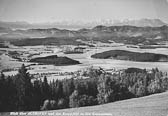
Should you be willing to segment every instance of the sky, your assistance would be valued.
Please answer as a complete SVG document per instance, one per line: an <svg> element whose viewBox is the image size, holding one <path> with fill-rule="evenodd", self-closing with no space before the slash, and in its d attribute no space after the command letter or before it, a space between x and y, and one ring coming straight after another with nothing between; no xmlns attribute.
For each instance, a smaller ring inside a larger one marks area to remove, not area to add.
<svg viewBox="0 0 168 116"><path fill-rule="evenodd" d="M0 0L0 20L3 21L9 21L13 22L18 21L23 21L31 23L55 22L62 21L90 21L105 20L110 19L115 20L132 19L130 20L146 18L151 19L160 19L165 22L168 23L168 0Z"/></svg>

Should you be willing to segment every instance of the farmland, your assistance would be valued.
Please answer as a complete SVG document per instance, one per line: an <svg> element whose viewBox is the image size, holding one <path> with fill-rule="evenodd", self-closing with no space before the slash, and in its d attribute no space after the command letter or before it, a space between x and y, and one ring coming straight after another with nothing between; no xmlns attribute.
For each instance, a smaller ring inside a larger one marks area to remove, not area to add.
<svg viewBox="0 0 168 116"><path fill-rule="evenodd" d="M118 0L50 0L0 0L0 116L79 116L168 116L168 24L168 14L164 11L168 11L168 0L151 0L147 1L143 0Z"/></svg>
<svg viewBox="0 0 168 116"><path fill-rule="evenodd" d="M126 47L130 45L126 45L115 43L106 44L104 47L104 43L98 43L99 46L95 47L87 47L86 45L86 49L84 53L80 54L64 54L64 49L68 47L69 48L70 47L74 48L76 47L72 45L56 46L52 45L44 46L43 45L39 46L27 46L11 48L1 48L4 52L2 52L1 59L1 70L3 70L10 69L14 71L5 71L4 74L9 75L16 74L17 70L23 63L27 66L28 66L28 71L32 74L42 73L46 73L48 77L54 78L58 78L60 76L54 76L54 74L47 74L48 73L67 72L71 72L83 69L87 67L93 66L96 67L101 67L105 69L105 70L112 69L123 69L131 67L143 68L150 69L156 67L157 67L161 70L167 72L168 64L163 62L139 62L115 59L99 59L91 58L91 56L97 53L100 53L111 50L126 50L131 52L135 52L142 53L147 52L151 53L158 54L168 55L167 48L146 49L134 48ZM30 65L35 63L29 61L29 59L41 57L51 56L53 55L57 55L60 57L67 57L80 62L81 64L65 66L55 66L50 64L46 65ZM13 59L11 55L5 54L5 51L17 51L18 54L21 54L16 56L23 60L21 61L16 60L18 59Z"/></svg>
<svg viewBox="0 0 168 116"><path fill-rule="evenodd" d="M168 49L167 38L167 26L159 27L143 27L121 26L108 27L104 26L97 26L91 29L82 29L74 31L66 30L62 30L54 28L48 29L38 29L16 30L1 36L0 40L2 44L0 58L0 69L6 78L6 83L10 77L13 80L8 89L14 91L13 88L19 88L15 90L20 92L18 81L22 84L24 82L19 77L28 76L24 79L28 84L27 86L34 88L30 92L33 96L29 96L34 102L29 104L29 109L27 106L22 108L28 110L44 110L69 108L73 108L75 109L62 110L58 110L58 112L64 111L67 112L71 112L77 109L73 107L78 107L96 105L101 104L98 106L79 108L79 112L91 112L90 108L97 113L105 113L101 111L108 111L103 108L105 106L110 111L106 113L111 113L117 115L132 114L139 114L142 110L148 114L153 115L154 110L153 108L155 104L159 104L156 109L160 108L160 97L151 97L151 102L147 105L143 105L143 99L137 97L147 96L143 98L148 100L148 95L156 93L165 92L167 89ZM109 90L108 94L102 92L101 87L104 81L108 81ZM17 97L16 93L10 92L8 93L11 95L5 94L7 99L12 99L9 97L13 96ZM165 113L163 108L161 106L161 110L155 112L156 114ZM73 101L73 97L78 96L79 98L77 103ZM46 107L46 103L57 105L56 106ZM152 99L158 99L158 102L153 102ZM19 105L16 109L18 110L23 107ZM116 109L116 112L111 110L111 108ZM137 103L138 107L136 107L133 103ZM150 111L144 111L145 107ZM135 109L133 112L128 109ZM26 80L29 76L31 80ZM15 99L15 103L20 102ZM130 100L126 100L125 99L135 98ZM121 110L125 111L118 114ZM12 107L10 108L13 110L16 108ZM100 112L97 110L102 108ZM147 30L151 33L146 33ZM11 103L14 107L16 105ZM117 101L119 100L123 100L125 101ZM108 96L109 98L103 97ZM37 90L39 94L36 93Z"/></svg>

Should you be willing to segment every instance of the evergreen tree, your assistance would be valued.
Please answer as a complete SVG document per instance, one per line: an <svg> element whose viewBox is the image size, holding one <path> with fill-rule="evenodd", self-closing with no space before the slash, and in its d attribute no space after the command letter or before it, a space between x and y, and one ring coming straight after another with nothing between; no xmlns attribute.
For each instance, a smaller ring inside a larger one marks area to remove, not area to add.
<svg viewBox="0 0 168 116"><path fill-rule="evenodd" d="M28 73L26 68L24 64L23 64L19 70L18 73L15 78L15 82L17 91L17 108L19 111L26 110L31 110L31 104L32 92L32 88L31 79L29 73Z"/></svg>
<svg viewBox="0 0 168 116"><path fill-rule="evenodd" d="M48 83L48 81L46 77L44 77L44 79L42 83L42 90L43 100L47 99L51 99L51 91L50 87Z"/></svg>
<svg viewBox="0 0 168 116"><path fill-rule="evenodd" d="M17 97L16 92L17 94L16 87L15 86L12 78L14 77L12 76L10 76L6 78L6 94L7 92L6 97L6 102L5 100L6 103L4 104L7 104L6 111L15 111L16 109L16 103L15 105Z"/></svg>
<svg viewBox="0 0 168 116"><path fill-rule="evenodd" d="M56 95L58 96L58 99L61 98L65 97L63 95L63 85L61 81L58 81L58 83L56 87L56 93L57 91Z"/></svg>
<svg viewBox="0 0 168 116"><path fill-rule="evenodd" d="M42 85L42 81L40 80L35 80L33 83L33 95L32 102L35 104L32 105L32 109L35 110L40 110L40 106L41 106L43 101L43 97L41 89Z"/></svg>
<svg viewBox="0 0 168 116"><path fill-rule="evenodd" d="M66 97L70 96L74 90L75 88L74 84L74 80L72 79L67 79L69 80L65 79L67 80L63 80L63 95Z"/></svg>
<svg viewBox="0 0 168 116"><path fill-rule="evenodd" d="M5 105L6 89L5 86L6 86L5 77L3 73L1 73L0 76L0 94L1 92L0 99L0 111L5 111L4 105Z"/></svg>

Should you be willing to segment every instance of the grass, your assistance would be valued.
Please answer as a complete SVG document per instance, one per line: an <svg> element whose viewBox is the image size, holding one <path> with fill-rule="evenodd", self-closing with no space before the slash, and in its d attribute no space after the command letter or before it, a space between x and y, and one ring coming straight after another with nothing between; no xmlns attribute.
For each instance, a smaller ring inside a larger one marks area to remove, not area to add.
<svg viewBox="0 0 168 116"><path fill-rule="evenodd" d="M168 114L168 102L167 95L168 97L168 92L163 92L165 93L161 93L152 95L139 98L135 98L121 101L110 103L102 105L93 106L87 107L75 108L59 110L47 111L39 111L35 113L39 113L39 115L34 115L36 116L40 116L41 113L45 113L47 114L52 113L56 114L75 113L86 113L91 114L93 113L102 114L102 116L104 116L103 113L107 113L111 115L109 116L167 116ZM1 115L5 116L9 116L9 113L2 113ZM97 116L95 115L89 115L91 116ZM24 112L27 113L31 113L29 112ZM63 116L67 116L69 115L65 115ZM84 115L87 116L89 116L88 115Z"/></svg>
<svg viewBox="0 0 168 116"><path fill-rule="evenodd" d="M120 101L112 103L110 103L102 105L95 106L89 107L76 108L72 109L59 110L58 112L83 112L106 113L112 114L112 116L167 116L168 114L168 102L167 95L168 97L168 92L164 92L166 93L162 93L148 96L140 98L135 98L127 100Z"/></svg>

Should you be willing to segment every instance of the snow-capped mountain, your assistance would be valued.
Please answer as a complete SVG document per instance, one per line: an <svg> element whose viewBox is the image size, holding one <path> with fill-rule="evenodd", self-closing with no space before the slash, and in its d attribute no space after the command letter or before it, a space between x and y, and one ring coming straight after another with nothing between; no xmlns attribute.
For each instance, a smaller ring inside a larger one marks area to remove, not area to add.
<svg viewBox="0 0 168 116"><path fill-rule="evenodd" d="M31 24L24 22L4 22L0 21L0 27L11 28L17 29L20 28L26 28L24 29L31 28L54 28L75 29L88 28L92 28L98 25L111 26L120 26L127 25L141 27L149 26L152 27L159 27L167 24L159 19L148 19L132 20L116 20L106 19L108 20L104 20L88 21L62 21L49 23L45 23Z"/></svg>
<svg viewBox="0 0 168 116"><path fill-rule="evenodd" d="M159 19L141 19L139 20L126 20L115 22L112 24L115 25L120 26L127 25L141 27L149 26L152 27L158 27L162 26L167 25L167 24Z"/></svg>

